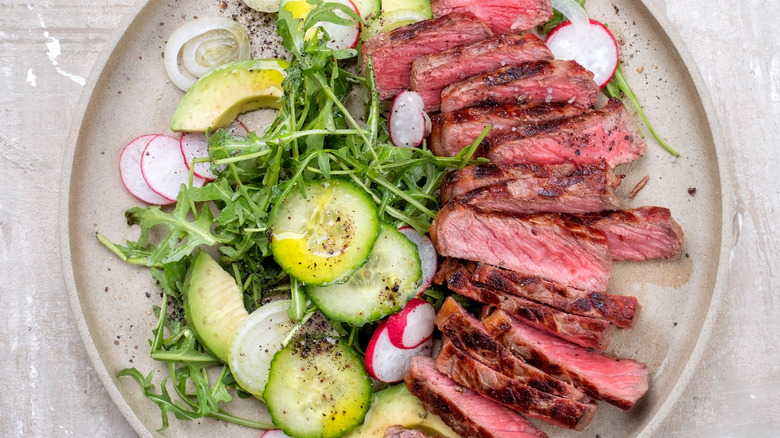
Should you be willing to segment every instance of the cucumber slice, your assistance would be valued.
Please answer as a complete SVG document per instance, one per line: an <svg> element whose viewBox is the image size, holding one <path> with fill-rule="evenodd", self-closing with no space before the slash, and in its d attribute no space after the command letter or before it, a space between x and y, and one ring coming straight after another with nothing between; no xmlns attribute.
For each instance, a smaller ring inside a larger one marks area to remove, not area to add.
<svg viewBox="0 0 780 438"><path fill-rule="evenodd" d="M333 319L359 326L380 319L401 309L415 294L421 279L421 265L416 245L395 228L387 224L382 224L379 235L367 263L352 275L347 282L323 287L309 286L305 289L309 297L325 315Z"/></svg>
<svg viewBox="0 0 780 438"><path fill-rule="evenodd" d="M273 422L288 435L298 438L319 437L325 438L341 436L360 425L363 421L371 403L373 391L371 381L363 366L360 356L340 340L323 336L305 335L290 343L275 355L271 364L270 376L263 395Z"/></svg>
<svg viewBox="0 0 780 438"><path fill-rule="evenodd" d="M379 17L369 24L361 34L361 40L364 42L381 33L388 32L394 29L431 18L431 15L416 9L399 9L394 11L383 12Z"/></svg>
<svg viewBox="0 0 780 438"><path fill-rule="evenodd" d="M276 301L263 305L250 314L238 327L230 343L228 362L231 371L238 384L245 390L258 398L262 398L262 393L268 380L270 365L275 353L283 347L282 342L296 324L288 316L291 300L287 299Z"/></svg>
<svg viewBox="0 0 780 438"><path fill-rule="evenodd" d="M358 186L344 180L332 179L307 183L303 188L305 196L298 190L292 191L283 202L276 207L271 217L271 250L277 262L289 275L306 284L323 285L345 281L350 274L362 266L368 258L379 231L379 221L376 205L370 195Z"/></svg>
<svg viewBox="0 0 780 438"><path fill-rule="evenodd" d="M373 20L380 12L380 0L352 0L352 2L356 7L362 19L369 21Z"/></svg>

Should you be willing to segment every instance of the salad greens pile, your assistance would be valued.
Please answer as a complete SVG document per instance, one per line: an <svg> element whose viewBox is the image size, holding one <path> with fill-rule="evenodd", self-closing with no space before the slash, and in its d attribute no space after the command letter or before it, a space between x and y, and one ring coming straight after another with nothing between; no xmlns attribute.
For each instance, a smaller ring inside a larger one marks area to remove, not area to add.
<svg viewBox="0 0 780 438"><path fill-rule="evenodd" d="M125 214L129 224L141 227L140 238L119 246L98 233L98 239L126 263L148 266L163 292L162 304L154 309L159 320L150 342L151 358L168 363L169 375L159 383L159 392L155 392L154 372L145 375L134 367L122 370L118 375L135 378L148 398L161 407L163 431L168 427L168 412L183 420L211 417L256 428L274 428L270 425L232 416L219 406L232 399L229 389L234 387L242 397L249 397L236 385L227 365L221 364L198 344L182 317L182 284L194 250L200 247L214 247L220 252L220 264L231 273L244 293L245 308L252 313L266 295L287 291L292 297L291 318L302 323L316 310L299 287L272 259L267 229L272 210L292 191L300 189L308 181L334 178L347 178L367 191L376 203L381 220L399 226L408 224L424 234L439 208L437 191L446 170L474 163L469 160L482 137L456 157L437 157L425 148L399 148L391 145L369 59L365 77L348 71L357 53L354 49L332 50L325 45L325 36L305 39L306 31L322 20L341 24L345 19L334 14L337 9L360 21L356 15L342 5L309 0L319 6L301 21L283 8L279 11L277 25L285 48L294 56L285 76L283 104L272 124L262 133L251 132L246 138L231 136L224 129L209 134L209 150L213 167L225 166L216 180L202 187L181 187L174 210L168 212L156 206L131 208ZM357 90L368 90L365 112L358 118L345 107ZM359 351L357 327L333 323L346 342ZM169 380L174 393L168 391Z"/></svg>

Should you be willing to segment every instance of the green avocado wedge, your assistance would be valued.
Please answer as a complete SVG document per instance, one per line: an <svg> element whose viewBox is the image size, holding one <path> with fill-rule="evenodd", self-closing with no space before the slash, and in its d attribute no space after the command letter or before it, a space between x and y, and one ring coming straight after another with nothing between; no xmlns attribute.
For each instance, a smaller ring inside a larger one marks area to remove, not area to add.
<svg viewBox="0 0 780 438"><path fill-rule="evenodd" d="M239 114L262 108L280 109L283 92L282 83L285 77L284 70L290 64L280 59L257 59L231 62L217 68L202 77L190 88L182 99L173 116L171 130L177 132L204 132L209 129L217 129L229 125Z"/></svg>
<svg viewBox="0 0 780 438"><path fill-rule="evenodd" d="M237 329L243 320L249 315L244 306L242 293L232 276L227 272L209 255L201 250L194 258L185 277L183 288L183 304L186 320L197 340L209 351L222 362L228 361L230 343Z"/></svg>

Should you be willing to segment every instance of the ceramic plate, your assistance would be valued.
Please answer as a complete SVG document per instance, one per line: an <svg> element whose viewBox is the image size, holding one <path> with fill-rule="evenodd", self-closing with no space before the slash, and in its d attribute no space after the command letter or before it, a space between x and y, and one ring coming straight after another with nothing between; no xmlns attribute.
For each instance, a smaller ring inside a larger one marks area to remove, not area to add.
<svg viewBox="0 0 780 438"><path fill-rule="evenodd" d="M627 207L654 205L669 207L686 233L682 256L670 261L616 264L610 287L611 292L637 296L644 310L635 328L617 332L608 352L647 363L652 373L649 393L627 413L602 402L594 422L582 433L541 426L553 437L595 436L606 437L651 436L690 379L710 331L710 325L721 295L731 237L730 188L709 101L697 73L663 15L663 1L589 0L589 15L607 23L621 44L624 71L657 129L683 155L675 159L649 138L647 156L618 171L627 174L619 192ZM71 133L69 159L64 168L62 211L63 255L73 309L89 354L114 401L140 436L154 436L161 423L159 408L142 395L137 383L129 378L116 379L118 370L135 366L144 373L162 368L148 357L148 341L156 322L151 306L159 304L160 294L146 269L124 264L95 240L96 231L119 243L137 238L138 227L127 227L123 212L140 203L123 188L117 171L119 153L126 142L144 133L168 133L170 118L183 94L166 79L161 57L167 37L186 20L209 15L234 16L251 28L255 57L279 56L273 18L257 14L245 14L239 0L181 0L175 1L151 1L139 7L93 75ZM234 438L259 436L256 431L209 420L182 422L171 417L171 425L165 436L213 436L229 432ZM229 408L235 413L268 420L261 403L245 400ZM631 188L647 174L651 180L633 200L626 199Z"/></svg>

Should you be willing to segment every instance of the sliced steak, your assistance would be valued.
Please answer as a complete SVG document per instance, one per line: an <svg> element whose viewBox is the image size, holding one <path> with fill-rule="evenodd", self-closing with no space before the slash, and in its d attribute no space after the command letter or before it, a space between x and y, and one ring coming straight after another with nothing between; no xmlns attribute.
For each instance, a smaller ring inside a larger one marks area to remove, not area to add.
<svg viewBox="0 0 780 438"><path fill-rule="evenodd" d="M440 331L458 348L477 358L484 364L501 373L540 391L562 397L585 402L589 400L581 391L570 384L556 378L530 365L512 354L500 343L490 336L483 323L469 313L451 297L448 297L438 312L436 318L436 324Z"/></svg>
<svg viewBox="0 0 780 438"><path fill-rule="evenodd" d="M446 156L455 156L464 148L472 144L487 125L492 125L486 138L491 138L497 135L528 126L551 120L574 116L584 113L584 109L576 105L563 103L540 103L527 105L514 103L496 105L485 105L463 108L459 110L447 113L436 113L431 116L432 124L432 129L428 139L429 146L435 155ZM488 152L478 148L479 153Z"/></svg>
<svg viewBox="0 0 780 438"><path fill-rule="evenodd" d="M625 410L634 405L648 390L649 374L647 365L628 359L618 358L581 347L536 329L499 309L483 320L489 332L509 349L512 353L551 374L569 379L592 397L608 402Z"/></svg>
<svg viewBox="0 0 780 438"><path fill-rule="evenodd" d="M523 163L552 164L570 162L577 164L595 163L604 160L612 167L631 162L646 154L646 145L631 115L618 99L610 99L606 106L599 110L589 111L581 115L563 119L557 119L498 135L486 140L487 156L491 161L506 164Z"/></svg>
<svg viewBox="0 0 780 438"><path fill-rule="evenodd" d="M590 214L578 216L582 224L601 231L606 235L611 255L613 260L640 261L655 259L666 259L676 257L680 253L683 241L683 232L681 227L671 216L670 210L662 207L647 206L634 209Z"/></svg>
<svg viewBox="0 0 780 438"><path fill-rule="evenodd" d="M569 313L597 318L602 318L621 328L628 328L633 326L638 318L641 307L636 297L581 290L560 285L534 276L524 275L480 262L473 273L473 279L493 289L541 303Z"/></svg>
<svg viewBox="0 0 780 438"><path fill-rule="evenodd" d="M602 232L578 224L564 215L544 214L525 216L514 216L502 213L482 211L475 207L455 200L448 203L440 210L430 227L429 233L439 253L444 256L483 262L530 275L536 275L561 284L586 290L605 291L611 271L611 261L606 238Z"/></svg>
<svg viewBox="0 0 780 438"><path fill-rule="evenodd" d="M477 42L493 35L490 29L474 15L455 13L401 27L385 33L381 33L365 43L362 49L363 63L365 67L367 57L372 56L377 88L382 99L390 99L399 92L408 88L412 63L419 57L461 45Z"/></svg>
<svg viewBox="0 0 780 438"><path fill-rule="evenodd" d="M441 92L448 85L476 75L489 72L508 65L516 65L531 61L555 59L553 54L544 42L535 35L529 33L524 35L510 34L502 34L474 43L419 57L413 62L410 78L410 88L423 96L426 111L437 111L441 102Z"/></svg>
<svg viewBox="0 0 780 438"><path fill-rule="evenodd" d="M445 285L451 290L475 301L502 309L520 318L537 328L554 334L569 341L585 347L603 351L607 348L616 327L603 319L570 314L536 302L495 290L483 284L472 280L473 272L464 262L449 258L441 268L448 270L449 274L445 276Z"/></svg>
<svg viewBox="0 0 780 438"><path fill-rule="evenodd" d="M602 166L594 165L575 168L570 174L557 177L529 177L510 180L472 190L462 197L462 201L485 210L502 212L519 215L549 212L558 213L580 213L599 212L620 209L620 202L615 192L620 181L602 161Z"/></svg>
<svg viewBox="0 0 780 438"><path fill-rule="evenodd" d="M595 403L584 403L569 399L555 396L535 389L517 380L496 371L487 366L466 352L457 348L445 337L442 349L435 362L436 368L460 384L517 411L564 428L581 430L588 425L595 415L597 408Z"/></svg>
<svg viewBox="0 0 780 438"><path fill-rule="evenodd" d="M435 368L433 358L418 356L412 360L410 369L405 378L405 383L411 393L418 397L428 410L437 415L458 434L465 437L486 438L547 438L546 434L536 428L520 414L502 405L480 395L474 391L461 386Z"/></svg>
<svg viewBox="0 0 780 438"><path fill-rule="evenodd" d="M574 61L552 60L554 61L535 61L513 66L503 67L491 72L475 76L448 86L442 92L441 112L451 112L463 108L483 104L568 102L584 108L594 108L598 98L599 88L593 80L593 74Z"/></svg>
<svg viewBox="0 0 780 438"><path fill-rule="evenodd" d="M478 1L468 0L432 0L431 5L435 16L440 16L454 12L467 11L472 13L487 23L496 34L508 33L517 33L529 30L540 24L547 22L553 15L551 0L482 0Z"/></svg>
<svg viewBox="0 0 780 438"><path fill-rule="evenodd" d="M407 429L400 425L392 425L385 431L384 438L429 438L424 432L414 429Z"/></svg>

